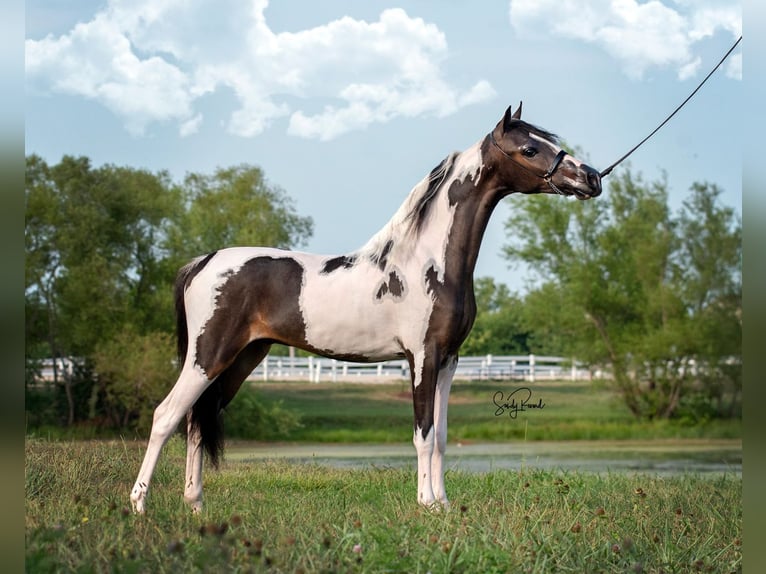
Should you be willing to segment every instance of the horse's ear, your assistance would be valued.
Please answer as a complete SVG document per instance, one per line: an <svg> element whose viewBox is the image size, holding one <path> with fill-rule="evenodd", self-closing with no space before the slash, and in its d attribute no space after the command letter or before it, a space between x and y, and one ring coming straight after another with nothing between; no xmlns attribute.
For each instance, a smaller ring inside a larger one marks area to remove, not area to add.
<svg viewBox="0 0 766 574"><path fill-rule="evenodd" d="M523 102L521 100L519 106L516 111L513 115L513 119L519 120L521 119L522 107Z"/></svg>
<svg viewBox="0 0 766 574"><path fill-rule="evenodd" d="M503 120L503 132L509 131L514 120L521 120L522 102L520 102L519 106L515 112L512 112L512 106L509 106L506 111Z"/></svg>
<svg viewBox="0 0 766 574"><path fill-rule="evenodd" d="M502 122L503 126L503 133L508 132L511 128L511 124L513 120L514 116L512 113L512 108L513 107L509 106L506 111Z"/></svg>

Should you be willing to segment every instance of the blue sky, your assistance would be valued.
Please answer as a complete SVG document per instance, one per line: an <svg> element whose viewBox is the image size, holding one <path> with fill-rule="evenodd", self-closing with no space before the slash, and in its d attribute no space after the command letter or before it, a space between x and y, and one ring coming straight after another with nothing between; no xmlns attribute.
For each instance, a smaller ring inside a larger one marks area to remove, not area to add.
<svg viewBox="0 0 766 574"><path fill-rule="evenodd" d="M434 0L225 1L139 0L30 0L26 2L26 153L37 153L53 164L65 154L89 156L96 166L105 163L169 171L174 177L242 163L260 165L270 182L287 190L300 214L313 216L316 230L306 249L329 254L347 252L360 246L391 217L413 186L449 153L472 145L494 126L508 105L524 100L524 118L558 134L596 168L603 169L653 129L692 90L742 32L741 3L728 0L496 0L441 2ZM723 201L741 211L743 91L741 46L684 110L630 159L630 167L650 181L667 172L672 207L679 207L693 181L714 182L724 190ZM477 267L477 276L491 276L517 290L523 288L525 270L511 267L499 254L505 241L503 222L520 197L510 196L499 206L488 228Z"/></svg>

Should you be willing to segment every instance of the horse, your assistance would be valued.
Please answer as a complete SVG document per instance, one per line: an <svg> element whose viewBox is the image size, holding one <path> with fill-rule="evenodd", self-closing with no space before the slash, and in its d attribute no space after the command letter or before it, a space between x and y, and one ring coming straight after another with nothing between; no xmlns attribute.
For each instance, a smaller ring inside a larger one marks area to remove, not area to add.
<svg viewBox="0 0 766 574"><path fill-rule="evenodd" d="M229 247L198 257L179 270L174 290L180 375L165 399L156 407L145 456L130 496L134 512L144 513L150 481L163 446L186 416L187 448L184 499L195 513L201 512L203 448L214 467L224 446L219 416L251 372L263 360L274 342L295 347L321 356L357 362L373 362L403 358L409 363L414 414L413 441L417 458L417 502L427 507L449 507L444 480L448 399L460 347L472 328L476 313L473 273L486 225L499 200L512 193L569 195L584 200L601 194L600 173L563 150L556 135L521 119L521 103L514 113L510 106L492 131L465 151L451 153L417 184L387 224L356 252L330 256L264 247Z"/></svg>

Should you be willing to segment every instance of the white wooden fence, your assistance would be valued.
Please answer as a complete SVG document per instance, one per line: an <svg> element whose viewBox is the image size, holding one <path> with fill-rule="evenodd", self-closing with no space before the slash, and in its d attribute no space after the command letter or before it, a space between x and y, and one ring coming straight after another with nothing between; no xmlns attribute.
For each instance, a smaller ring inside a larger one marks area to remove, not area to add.
<svg viewBox="0 0 766 574"><path fill-rule="evenodd" d="M315 382L340 381L378 382L406 379L410 378L408 362L404 359L365 364L315 357L268 356L249 376L247 380L256 381L302 380ZM560 357L532 355L521 355L499 356L488 355L484 356L460 356L455 378L475 380L514 379L532 382L536 380L591 380L592 373L574 360Z"/></svg>
<svg viewBox="0 0 766 574"><path fill-rule="evenodd" d="M409 366L405 359L373 363L355 363L312 356L306 357L268 356L249 376L247 380L256 381L302 380L315 382L338 381L379 382L410 379ZM480 356L460 356L455 377L459 379L480 380L512 379L533 382L537 380L591 380L593 373L573 360L562 357L531 355ZM53 360L42 361L40 383L54 380ZM62 358L57 361L58 377L72 373L73 363L70 359Z"/></svg>

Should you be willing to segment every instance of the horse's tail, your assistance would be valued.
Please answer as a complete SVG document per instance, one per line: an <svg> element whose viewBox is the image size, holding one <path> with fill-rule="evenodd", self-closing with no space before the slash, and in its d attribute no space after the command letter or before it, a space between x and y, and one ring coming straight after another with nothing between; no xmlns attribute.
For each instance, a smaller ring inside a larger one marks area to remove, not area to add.
<svg viewBox="0 0 766 574"><path fill-rule="evenodd" d="M213 466L217 468L223 448L223 429L221 415L221 391L218 383L212 382L192 407L190 432L199 432L202 444ZM189 338L185 301L185 291L193 279L205 266L217 252L213 252L205 256L194 260L179 270L175 284L174 292L177 332L177 347L180 367L183 367L188 350Z"/></svg>

